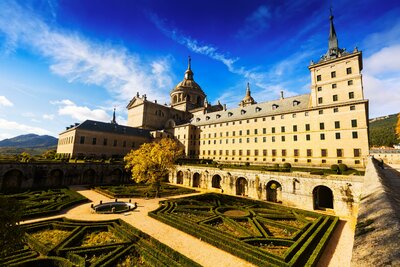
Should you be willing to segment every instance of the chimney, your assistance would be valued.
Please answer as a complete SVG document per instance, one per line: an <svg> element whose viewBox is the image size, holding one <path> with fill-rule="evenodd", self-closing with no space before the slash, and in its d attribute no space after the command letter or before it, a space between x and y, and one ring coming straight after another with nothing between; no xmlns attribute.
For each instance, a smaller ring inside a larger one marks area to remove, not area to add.
<svg viewBox="0 0 400 267"><path fill-rule="evenodd" d="M284 90L280 91L280 99L283 100L284 98L284 91L282 91Z"/></svg>
<svg viewBox="0 0 400 267"><path fill-rule="evenodd" d="M223 106L223 110L226 111L227 109L227 107L225 103Z"/></svg>
<svg viewBox="0 0 400 267"><path fill-rule="evenodd" d="M157 100L153 100L155 101L153 102L157 104Z"/></svg>

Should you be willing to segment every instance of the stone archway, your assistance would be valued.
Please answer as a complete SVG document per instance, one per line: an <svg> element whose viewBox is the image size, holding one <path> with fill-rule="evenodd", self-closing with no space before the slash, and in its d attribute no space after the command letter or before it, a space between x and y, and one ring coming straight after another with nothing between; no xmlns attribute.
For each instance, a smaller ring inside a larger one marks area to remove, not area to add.
<svg viewBox="0 0 400 267"><path fill-rule="evenodd" d="M122 170L117 168L115 169L111 172L110 178L110 182L113 183L117 183L122 182L123 174L123 172L121 171Z"/></svg>
<svg viewBox="0 0 400 267"><path fill-rule="evenodd" d="M239 177L236 181L236 195L246 196L247 195L248 187L248 182L245 178L241 177Z"/></svg>
<svg viewBox="0 0 400 267"><path fill-rule="evenodd" d="M86 170L83 174L82 184L93 184L95 183L96 173L93 169L90 169Z"/></svg>
<svg viewBox="0 0 400 267"><path fill-rule="evenodd" d="M215 188L221 188L221 180L222 180L220 175L217 174L213 176L212 179L212 187Z"/></svg>
<svg viewBox="0 0 400 267"><path fill-rule="evenodd" d="M19 170L15 169L13 169L6 172L3 177L2 190L3 191L13 190L17 190L20 189L23 177L23 173Z"/></svg>
<svg viewBox="0 0 400 267"><path fill-rule="evenodd" d="M63 183L64 174L62 170L58 169L55 169L50 171L47 180L47 185L50 186L61 186Z"/></svg>
<svg viewBox="0 0 400 267"><path fill-rule="evenodd" d="M282 199L281 195L282 193L282 187L280 183L276 181L272 180L267 183L266 188L267 201L278 203L280 203L282 202L281 198Z"/></svg>
<svg viewBox="0 0 400 267"><path fill-rule="evenodd" d="M196 172L195 174L194 172L193 178L192 187L200 187L200 174Z"/></svg>
<svg viewBox="0 0 400 267"><path fill-rule="evenodd" d="M320 186L315 187L313 190L313 197L314 209L318 209L323 210L328 209L332 209L334 208L333 203L334 202L332 190L328 187L320 185Z"/></svg>
<svg viewBox="0 0 400 267"><path fill-rule="evenodd" d="M177 178L176 183L179 184L183 184L183 173L182 171L178 171L177 174Z"/></svg>

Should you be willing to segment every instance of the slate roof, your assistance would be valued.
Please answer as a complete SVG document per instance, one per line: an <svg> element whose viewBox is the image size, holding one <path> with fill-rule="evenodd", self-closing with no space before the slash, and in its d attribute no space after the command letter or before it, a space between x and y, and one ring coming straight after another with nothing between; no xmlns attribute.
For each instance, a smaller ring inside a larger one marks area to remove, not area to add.
<svg viewBox="0 0 400 267"><path fill-rule="evenodd" d="M277 100L269 101L251 105L244 107L240 107L227 110L203 114L194 116L191 122L194 125L206 125L214 123L218 123L245 119L269 116L276 114L295 112L301 111L309 108L310 94L304 94Z"/></svg>
<svg viewBox="0 0 400 267"><path fill-rule="evenodd" d="M87 120L79 124L75 124L75 126L71 127L64 132L66 132L74 129L78 129L92 131L110 133L126 135L134 136L151 137L150 132L150 130L143 129L137 128L121 125L116 124L90 120Z"/></svg>

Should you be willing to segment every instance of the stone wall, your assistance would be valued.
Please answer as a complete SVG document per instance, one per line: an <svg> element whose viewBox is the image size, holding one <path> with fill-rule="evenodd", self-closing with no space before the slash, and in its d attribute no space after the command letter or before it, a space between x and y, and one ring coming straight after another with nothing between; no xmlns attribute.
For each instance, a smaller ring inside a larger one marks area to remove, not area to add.
<svg viewBox="0 0 400 267"><path fill-rule="evenodd" d="M210 167L187 166L177 166L176 170L170 174L170 182L192 187L198 187L208 189L213 189L217 192L221 192L232 195L241 195L256 199L277 202L286 205L310 210L319 209L327 210L337 215L344 216L356 216L362 187L363 177L357 176L327 176L311 175L299 172L285 173L261 171L230 169L221 169ZM318 201L319 197L324 201L330 201L328 194L331 194L332 207L325 208Z"/></svg>
<svg viewBox="0 0 400 267"><path fill-rule="evenodd" d="M126 173L122 164L88 163L38 163L0 163L0 191L9 191L21 189L26 189L38 187L45 187L62 186L86 184L100 184L124 182L129 181L129 175Z"/></svg>
<svg viewBox="0 0 400 267"><path fill-rule="evenodd" d="M399 248L400 232L400 207L398 204L399 191L395 187L391 185L390 178L385 171L378 166L378 161L374 159L370 158L366 169L365 180L357 221L357 225L353 250L352 266L400 266L400 252ZM395 182L399 183L399 177L394 177ZM397 199L397 204L393 201Z"/></svg>

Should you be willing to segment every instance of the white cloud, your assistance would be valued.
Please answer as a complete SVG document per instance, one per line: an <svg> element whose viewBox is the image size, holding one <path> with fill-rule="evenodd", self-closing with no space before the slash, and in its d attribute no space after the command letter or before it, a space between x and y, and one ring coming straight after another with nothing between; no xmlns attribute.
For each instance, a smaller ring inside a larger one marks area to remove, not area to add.
<svg viewBox="0 0 400 267"><path fill-rule="evenodd" d="M13 103L8 99L4 96L0 96L0 106L10 107L13 106Z"/></svg>
<svg viewBox="0 0 400 267"><path fill-rule="evenodd" d="M151 60L144 60L137 55L131 53L124 48L89 40L75 32L69 32L62 29L55 28L54 23L50 26L39 16L13 2L7 1L0 1L0 31L5 35L8 49L12 50L21 45L29 47L34 51L50 59L51 64L50 69L56 74L66 78L71 82L79 82L97 85L105 88L120 101L127 102L138 92L151 96L161 101L167 100L169 90L172 86L172 82L168 57ZM157 75L152 74L155 69Z"/></svg>
<svg viewBox="0 0 400 267"><path fill-rule="evenodd" d="M0 118L0 128L1 130L10 131L17 131L25 133L33 133L41 135L48 134L53 134L47 130L38 127L28 126L30 125L21 124L17 122L4 119Z"/></svg>
<svg viewBox="0 0 400 267"><path fill-rule="evenodd" d="M365 96L370 102L370 116L371 118L379 116L397 113L400 111L399 107L400 99L400 76L398 75L400 72L400 45L395 45L383 48L364 60L364 69L363 80Z"/></svg>
<svg viewBox="0 0 400 267"><path fill-rule="evenodd" d="M101 109L90 109L89 107L83 106L79 106L70 100L64 99L66 100L56 101L52 101L57 105L59 105L58 110L58 114L61 115L69 116L78 121L81 122L88 119L92 120L103 121L107 121L111 120L111 117L105 110Z"/></svg>
<svg viewBox="0 0 400 267"><path fill-rule="evenodd" d="M55 115L53 114L43 114L42 118L46 120L53 120L55 117Z"/></svg>
<svg viewBox="0 0 400 267"><path fill-rule="evenodd" d="M269 27L269 19L271 18L271 14L267 6L261 5L251 14L245 20L244 24L239 30L235 36L241 39L248 39L256 36L263 32L265 29Z"/></svg>
<svg viewBox="0 0 400 267"><path fill-rule="evenodd" d="M31 112L25 112L21 114L23 117L30 118L34 118L35 116L36 115Z"/></svg>

